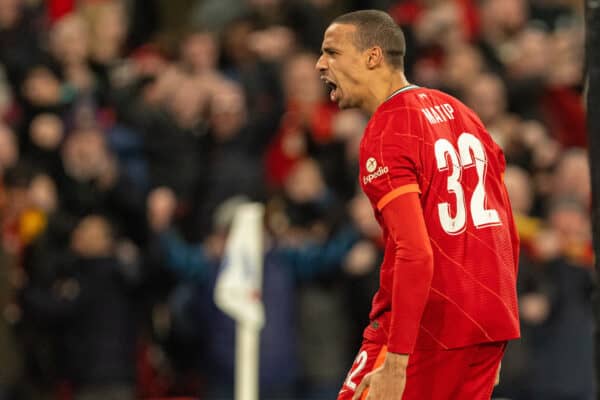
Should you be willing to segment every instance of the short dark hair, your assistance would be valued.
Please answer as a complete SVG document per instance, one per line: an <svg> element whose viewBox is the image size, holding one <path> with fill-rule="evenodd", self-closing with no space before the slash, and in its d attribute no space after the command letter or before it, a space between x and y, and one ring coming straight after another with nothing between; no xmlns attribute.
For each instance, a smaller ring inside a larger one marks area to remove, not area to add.
<svg viewBox="0 0 600 400"><path fill-rule="evenodd" d="M336 18L332 23L344 24L348 24L356 26L357 30L354 36L354 45L361 51L377 46L381 47L387 62L395 68L402 69L404 65L404 58L406 51L406 44L404 35L402 30L389 14L378 10L361 10L344 14Z"/></svg>

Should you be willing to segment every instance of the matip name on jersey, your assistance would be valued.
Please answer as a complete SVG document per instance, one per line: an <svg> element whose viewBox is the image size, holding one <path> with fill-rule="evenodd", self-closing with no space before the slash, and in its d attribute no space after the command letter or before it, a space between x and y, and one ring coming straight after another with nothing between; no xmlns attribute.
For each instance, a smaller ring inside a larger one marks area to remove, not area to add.
<svg viewBox="0 0 600 400"><path fill-rule="evenodd" d="M454 115L453 117L454 110L451 105L446 103L441 105L435 105L431 107L427 107L420 109L425 116L430 124L434 125L442 122L446 122L449 120L454 120Z"/></svg>

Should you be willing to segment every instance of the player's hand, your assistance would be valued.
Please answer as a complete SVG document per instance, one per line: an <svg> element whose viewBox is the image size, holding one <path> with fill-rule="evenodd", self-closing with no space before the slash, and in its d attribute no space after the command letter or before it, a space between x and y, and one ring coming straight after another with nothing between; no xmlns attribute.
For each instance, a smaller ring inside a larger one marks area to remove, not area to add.
<svg viewBox="0 0 600 400"><path fill-rule="evenodd" d="M408 356L396 354L388 353L385 364L365 376L356 390L352 400L360 400L363 393L367 388L369 389L365 400L401 400L406 382L406 368L408 361Z"/></svg>

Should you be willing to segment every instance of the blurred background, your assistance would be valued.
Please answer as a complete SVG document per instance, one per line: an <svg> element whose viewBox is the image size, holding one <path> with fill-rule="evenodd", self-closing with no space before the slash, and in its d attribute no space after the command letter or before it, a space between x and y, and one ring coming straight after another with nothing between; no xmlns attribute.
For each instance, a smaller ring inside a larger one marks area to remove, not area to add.
<svg viewBox="0 0 600 400"><path fill-rule="evenodd" d="M411 82L452 93L476 111L505 152L508 164L505 177L522 241L519 286L523 340L510 344L495 397L517 400L590 400L594 389L592 357L590 191L582 88L584 35L581 0L0 0L0 400L126 400L184 396L202 399L232 399L235 324L213 305L213 289L233 211L243 202L254 199L267 205L263 299L267 321L261 337L260 364L261 399L334 399L359 347L377 282L383 243L369 203L357 187L357 150L367 118L357 111L337 111L314 69L325 27L339 13L364 8L387 9L404 29L408 46L406 72Z"/></svg>

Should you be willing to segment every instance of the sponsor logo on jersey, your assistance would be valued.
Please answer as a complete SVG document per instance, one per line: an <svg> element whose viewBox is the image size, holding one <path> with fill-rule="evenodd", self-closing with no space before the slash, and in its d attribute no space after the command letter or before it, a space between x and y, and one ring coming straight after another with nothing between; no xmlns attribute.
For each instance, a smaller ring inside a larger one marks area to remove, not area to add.
<svg viewBox="0 0 600 400"><path fill-rule="evenodd" d="M379 168L375 171L363 177L363 182L365 185L369 183L383 175L387 174L389 172L389 168L386 166L379 166Z"/></svg>
<svg viewBox="0 0 600 400"><path fill-rule="evenodd" d="M370 173L374 172L377 168L377 162L375 158L371 157L367 160L366 165L366 170Z"/></svg>

